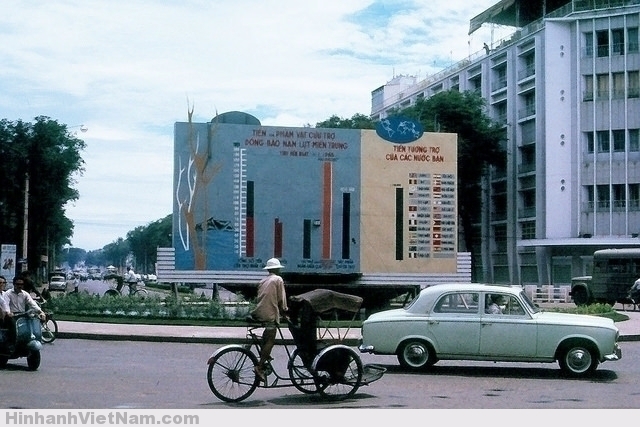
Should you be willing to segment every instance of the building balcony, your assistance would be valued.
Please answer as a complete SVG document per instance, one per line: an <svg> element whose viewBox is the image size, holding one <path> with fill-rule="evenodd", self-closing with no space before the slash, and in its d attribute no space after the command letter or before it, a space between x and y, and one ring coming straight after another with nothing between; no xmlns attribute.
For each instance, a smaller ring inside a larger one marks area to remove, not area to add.
<svg viewBox="0 0 640 427"><path fill-rule="evenodd" d="M523 69L518 71L518 80L523 80L528 78L534 75L535 73L535 65L530 65Z"/></svg>
<svg viewBox="0 0 640 427"><path fill-rule="evenodd" d="M524 108L523 108L518 111L518 118L520 119L531 116L535 115L535 105L531 105Z"/></svg>
<svg viewBox="0 0 640 427"><path fill-rule="evenodd" d="M518 217L519 219L528 218L533 218L537 216L537 211L535 206L530 206L532 207L527 207L519 209L518 212Z"/></svg>
<svg viewBox="0 0 640 427"><path fill-rule="evenodd" d="M522 163L518 165L518 173L525 173L534 172L536 169L536 164L533 162L529 163Z"/></svg>

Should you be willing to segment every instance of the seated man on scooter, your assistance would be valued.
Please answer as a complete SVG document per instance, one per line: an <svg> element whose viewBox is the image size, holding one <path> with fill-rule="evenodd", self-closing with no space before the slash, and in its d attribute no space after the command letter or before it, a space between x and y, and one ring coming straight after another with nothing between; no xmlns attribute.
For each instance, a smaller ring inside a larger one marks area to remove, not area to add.
<svg viewBox="0 0 640 427"><path fill-rule="evenodd" d="M13 288L5 293L5 298L8 300L9 308L11 315L18 313L25 312L29 309L32 309L38 312L38 316L41 320L45 320L46 318L45 314L39 306L33 299L29 293L24 290L25 285L25 281L23 277L17 276L13 278Z"/></svg>
<svg viewBox="0 0 640 427"><path fill-rule="evenodd" d="M16 276L13 280L13 289L5 292L3 296L7 300L9 308L9 318L11 325L8 329L10 334L9 339L9 343L14 344L16 339L15 332L15 321L12 317L16 314L25 312L29 309L33 309L37 312L40 320L46 320L46 315L39 306L33 299L29 293L24 290L25 284L25 279L21 276Z"/></svg>

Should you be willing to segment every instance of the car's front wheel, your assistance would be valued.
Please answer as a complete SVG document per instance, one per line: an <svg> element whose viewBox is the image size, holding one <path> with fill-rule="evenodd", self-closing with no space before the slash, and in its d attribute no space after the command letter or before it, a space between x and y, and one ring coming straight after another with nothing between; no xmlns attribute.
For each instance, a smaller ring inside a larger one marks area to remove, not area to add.
<svg viewBox="0 0 640 427"><path fill-rule="evenodd" d="M437 359L433 350L429 344L421 340L410 340L403 343L400 347L397 354L398 360L401 366L406 369L417 370L426 368L436 363Z"/></svg>
<svg viewBox="0 0 640 427"><path fill-rule="evenodd" d="M596 354L590 348L590 347L581 343L567 345L563 350L559 359L559 363L560 367L564 373L572 377L581 377L593 373L598 365L598 360Z"/></svg>

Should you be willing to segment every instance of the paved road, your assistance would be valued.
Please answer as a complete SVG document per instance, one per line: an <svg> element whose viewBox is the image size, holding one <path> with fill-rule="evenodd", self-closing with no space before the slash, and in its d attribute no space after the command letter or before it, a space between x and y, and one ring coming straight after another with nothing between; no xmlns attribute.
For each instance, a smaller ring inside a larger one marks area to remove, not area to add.
<svg viewBox="0 0 640 427"><path fill-rule="evenodd" d="M27 372L25 360L12 361L1 374L3 389L0 393L0 408L163 408L167 409L306 408L320 409L331 408L367 409L372 408L450 408L550 409L573 408L636 408L640 391L640 342L623 343L623 360L601 364L593 378L580 380L562 378L557 364L500 363L441 361L429 372L411 373L401 370L394 356L361 355L364 363L380 363L389 369L380 380L360 389L354 398L343 402L329 403L315 396L305 395L291 387L275 389L259 389L241 404L229 404L219 401L208 388L206 377L208 356L220 345L144 342L82 340L57 340L43 349L41 368L35 372ZM279 371L284 372L286 359L282 346L276 346L274 353Z"/></svg>

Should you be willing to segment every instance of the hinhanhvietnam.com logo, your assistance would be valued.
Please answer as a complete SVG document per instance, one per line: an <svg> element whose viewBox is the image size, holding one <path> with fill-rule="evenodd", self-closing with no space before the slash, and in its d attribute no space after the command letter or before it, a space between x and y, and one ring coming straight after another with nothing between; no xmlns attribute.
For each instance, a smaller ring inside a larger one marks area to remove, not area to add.
<svg viewBox="0 0 640 427"><path fill-rule="evenodd" d="M67 411L53 410L51 411L33 411L29 412L19 411L7 411L5 415L5 425L26 425L30 426L37 425L150 425L197 425L201 423L198 415L169 414L163 415L159 415L156 410L153 414L147 414L142 411Z"/></svg>

